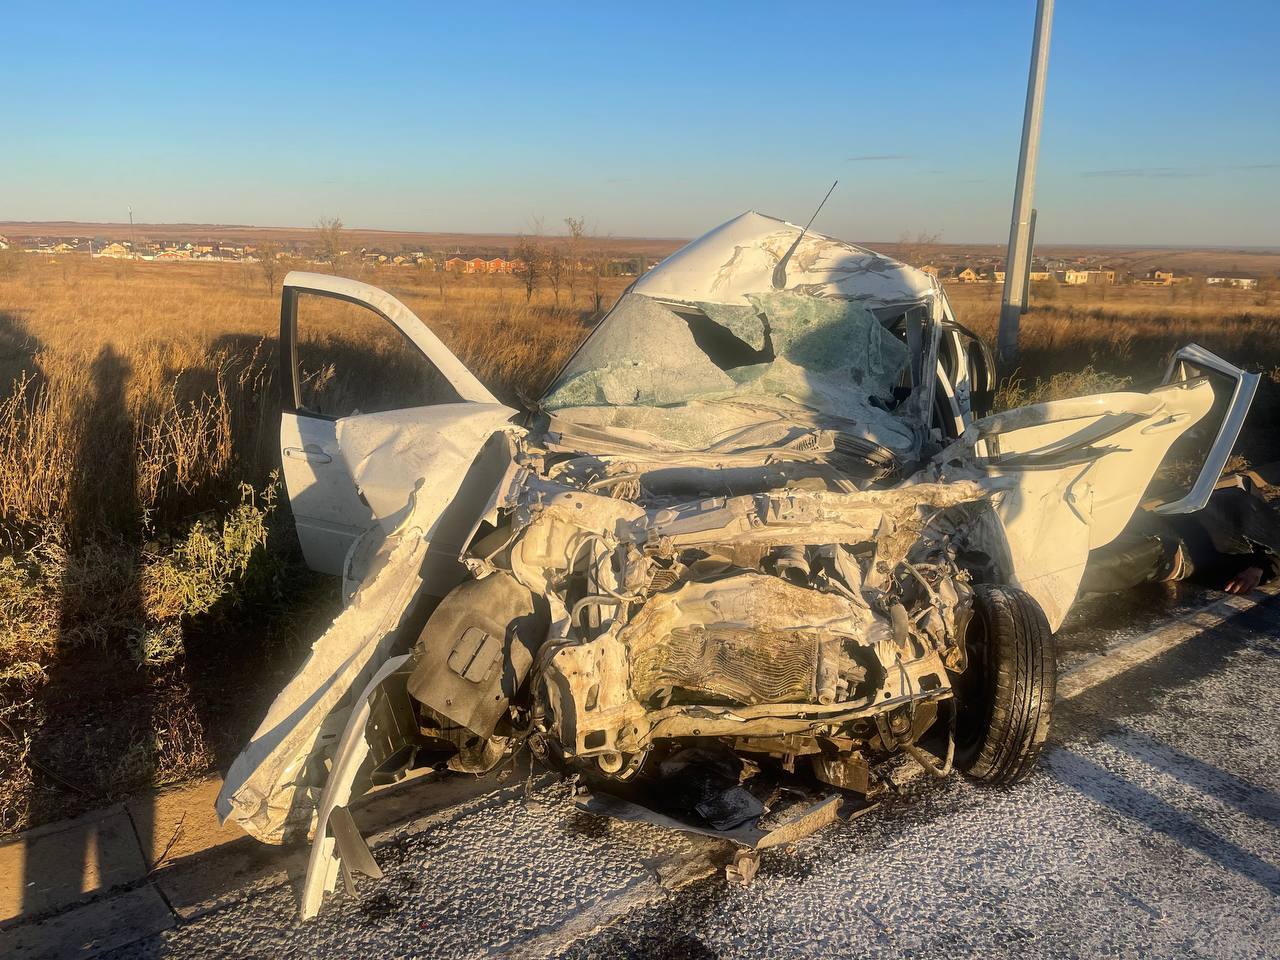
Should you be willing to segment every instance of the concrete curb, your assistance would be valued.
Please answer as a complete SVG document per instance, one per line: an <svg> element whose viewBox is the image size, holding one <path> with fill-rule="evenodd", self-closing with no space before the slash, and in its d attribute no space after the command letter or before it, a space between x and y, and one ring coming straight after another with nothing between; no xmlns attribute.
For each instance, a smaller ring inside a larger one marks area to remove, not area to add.
<svg viewBox="0 0 1280 960"><path fill-rule="evenodd" d="M194 856L243 838L242 832L218 825L212 802L222 784L221 778L207 778L145 793L67 821L46 824L0 842L0 929L26 919L53 914L106 891L139 883L158 867Z"/></svg>
<svg viewBox="0 0 1280 960"><path fill-rule="evenodd" d="M259 892L299 880L305 872L309 848L306 844L281 847L264 845L235 828L218 825L212 803L221 786L221 778L208 778L148 793L74 819L38 827L0 843L0 956L13 959L87 957L115 948ZM444 810L467 810L475 801L506 796L523 788L526 770L505 766L485 777L423 775L365 797L354 810L360 828L375 847L400 831L424 823Z"/></svg>
<svg viewBox="0 0 1280 960"><path fill-rule="evenodd" d="M70 820L38 827L0 845L0 925L8 925L16 920L55 913L82 899L108 889L136 882L145 875L146 865L131 822L123 804L116 804Z"/></svg>

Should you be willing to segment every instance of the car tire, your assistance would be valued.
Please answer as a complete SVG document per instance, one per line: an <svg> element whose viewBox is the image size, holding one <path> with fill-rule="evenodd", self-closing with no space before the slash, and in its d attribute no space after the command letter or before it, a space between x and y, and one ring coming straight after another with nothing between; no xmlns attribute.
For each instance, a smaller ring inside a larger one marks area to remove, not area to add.
<svg viewBox="0 0 1280 960"><path fill-rule="evenodd" d="M996 785L1016 783L1030 774L1047 739L1056 691L1056 663L1052 632L1038 603L1028 593L1012 587L979 587L975 590L973 614L966 633L967 670L952 680L956 698L956 767L975 781Z"/></svg>

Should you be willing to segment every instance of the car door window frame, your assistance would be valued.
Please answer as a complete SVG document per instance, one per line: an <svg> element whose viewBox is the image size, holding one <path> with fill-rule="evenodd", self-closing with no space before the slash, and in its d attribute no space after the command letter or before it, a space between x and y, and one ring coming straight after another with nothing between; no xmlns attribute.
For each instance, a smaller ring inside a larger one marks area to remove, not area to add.
<svg viewBox="0 0 1280 960"><path fill-rule="evenodd" d="M1220 478L1241 431L1261 378L1259 374L1246 372L1196 344L1191 344L1174 353L1164 379L1165 384L1195 379L1194 370L1209 370L1236 382L1217 433L1193 484L1183 498L1154 507L1154 512L1165 515L1192 513L1204 508Z"/></svg>
<svg viewBox="0 0 1280 960"><path fill-rule="evenodd" d="M390 325L450 384L461 402L498 403L497 399L408 308L393 296L371 285L347 278L294 271L287 275L282 286L280 322L281 376L281 412L333 421L343 418L320 413L302 406L298 361L297 316L299 299L302 294L343 301L371 311Z"/></svg>

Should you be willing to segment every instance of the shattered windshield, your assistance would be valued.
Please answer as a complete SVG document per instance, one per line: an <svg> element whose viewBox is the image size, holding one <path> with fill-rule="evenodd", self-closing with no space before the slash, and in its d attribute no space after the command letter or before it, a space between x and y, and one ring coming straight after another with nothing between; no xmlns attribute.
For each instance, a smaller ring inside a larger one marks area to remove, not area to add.
<svg viewBox="0 0 1280 960"><path fill-rule="evenodd" d="M683 449L724 449L741 430L768 422L853 436L907 456L918 456L927 435L934 379L932 373L942 298L935 280L914 268L861 248L750 210L686 245L639 278L569 362L543 398L542 407L553 419L617 436L620 430L640 434L630 440L649 445L669 443Z"/></svg>
<svg viewBox="0 0 1280 960"><path fill-rule="evenodd" d="M626 294L570 362L544 398L543 407L550 412L577 407L672 407L699 401L738 401L777 406L780 400L825 415L864 424L891 441L911 437L889 412L908 359L907 346L860 303L785 290L746 295L747 304L667 304L634 292Z"/></svg>

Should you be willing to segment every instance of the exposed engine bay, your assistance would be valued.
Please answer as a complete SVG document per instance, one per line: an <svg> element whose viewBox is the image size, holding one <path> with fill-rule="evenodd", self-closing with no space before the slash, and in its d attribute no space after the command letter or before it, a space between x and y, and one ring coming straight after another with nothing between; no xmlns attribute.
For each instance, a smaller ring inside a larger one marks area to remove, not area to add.
<svg viewBox="0 0 1280 960"><path fill-rule="evenodd" d="M555 596L557 624L539 658L541 674L535 718L570 757L594 757L602 769L629 765L658 739L692 735L768 736L813 731L815 717L832 727L851 712L883 711L885 701L906 705L946 691L944 659L963 662L962 642L950 625L968 607L969 590L942 536L930 543L917 539L923 512L982 496L977 487L924 484L906 502L879 504L876 497L818 493L767 493L660 507L651 515L622 508L627 502L574 492L548 496L507 554L511 578L545 584L544 596ZM897 542L876 541L878 531Z"/></svg>
<svg viewBox="0 0 1280 960"><path fill-rule="evenodd" d="M971 606L970 576L958 568L948 536L927 529L931 515L984 497L978 484L917 484L906 497L794 489L675 503L645 496L611 497L534 478L524 480L502 523L481 539L464 562L476 578L453 590L432 613L414 654L407 690L418 703L477 737L528 737L535 754L623 780L636 776L657 744L682 738L724 738L733 749L788 758L837 754L873 744L882 751L934 721L937 701L950 695L947 671L965 665L964 628ZM560 475L573 471L573 458L559 460Z"/></svg>
<svg viewBox="0 0 1280 960"><path fill-rule="evenodd" d="M274 843L315 833L301 912L311 917L341 874L378 872L348 809L363 792L421 772L481 774L516 756L578 778L591 792L584 809L631 817L647 807L660 822L758 847L831 821L839 798L874 796L882 765L902 753L936 777L957 769L984 783L1013 783L1030 773L1049 732L1056 674L1051 637L1074 601L1088 555L1117 537L1139 504L1171 514L1201 509L1238 432L1257 380L1194 345L1179 353L1157 388L1051 402L990 414L994 369L981 343L956 323L937 281L894 260L749 213L697 240L633 284L519 423L404 306L384 292L341 278L292 273L285 283L281 342L293 342L300 293L362 302L400 329L447 379L459 402L332 419L306 409L295 370L285 369L284 472L307 562L342 577L347 603L228 773L218 812ZM1151 477L1174 444L1193 445L1204 465L1189 487L1155 494ZM781 832L768 832L788 776L807 805Z"/></svg>

